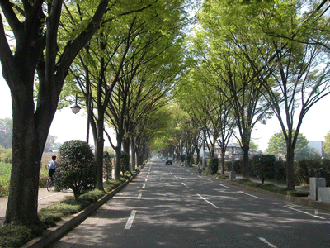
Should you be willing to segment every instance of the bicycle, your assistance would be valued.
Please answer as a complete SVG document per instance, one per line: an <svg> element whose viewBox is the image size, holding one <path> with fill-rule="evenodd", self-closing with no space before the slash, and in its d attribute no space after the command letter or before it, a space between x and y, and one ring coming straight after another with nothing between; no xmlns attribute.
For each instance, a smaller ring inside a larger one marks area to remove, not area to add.
<svg viewBox="0 0 330 248"><path fill-rule="evenodd" d="M46 182L45 184L45 188L46 187L48 191L54 191L55 183L55 178L49 177Z"/></svg>

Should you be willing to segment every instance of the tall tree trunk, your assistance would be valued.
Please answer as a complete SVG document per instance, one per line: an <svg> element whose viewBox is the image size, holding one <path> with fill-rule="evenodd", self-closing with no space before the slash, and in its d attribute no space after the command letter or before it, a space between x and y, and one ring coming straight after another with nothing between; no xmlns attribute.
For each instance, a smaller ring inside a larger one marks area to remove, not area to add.
<svg viewBox="0 0 330 248"><path fill-rule="evenodd" d="M96 167L97 175L96 177L97 181L96 188L102 191L104 191L103 182L103 162L104 142L103 132L104 128L104 113L99 113L98 119L97 122L97 138L95 142L96 146L95 147L96 163Z"/></svg>
<svg viewBox="0 0 330 248"><path fill-rule="evenodd" d="M135 152L135 145L134 138L131 138L131 162L132 168L130 169L134 170L136 167L136 163L135 159L136 161Z"/></svg>
<svg viewBox="0 0 330 248"><path fill-rule="evenodd" d="M222 145L221 150L221 154L222 152L221 159L221 165L222 163L221 170L221 174L224 175L225 160L225 152L226 150Z"/></svg>
<svg viewBox="0 0 330 248"><path fill-rule="evenodd" d="M200 161L200 149L196 148L196 163L197 165Z"/></svg>
<svg viewBox="0 0 330 248"><path fill-rule="evenodd" d="M25 225L41 224L37 213L38 205L39 177L40 177L40 163L46 140L48 135L49 129L55 113L58 100L56 97L42 103L44 108L38 108L35 112L35 107L33 95L33 84L25 82L30 80L34 80L34 70L20 67L15 69L17 69L22 78L17 77L11 79L16 81L16 85L20 85L20 87L11 89L12 95L13 129L12 152L12 169L9 195L7 203L7 209L5 221L7 223Z"/></svg>
<svg viewBox="0 0 330 248"><path fill-rule="evenodd" d="M291 145L287 145L286 165L286 178L287 188L291 190L294 190L295 188L294 175L294 149Z"/></svg>
<svg viewBox="0 0 330 248"><path fill-rule="evenodd" d="M128 163L129 163L131 156L130 155L130 139L131 138L127 137L124 139L123 146L124 150L128 157ZM129 164L127 165L126 163L125 165L125 171L129 171L130 169L130 168Z"/></svg>
<svg viewBox="0 0 330 248"><path fill-rule="evenodd" d="M246 179L250 178L249 177L249 172L248 155L249 147L243 145L242 150L243 150L243 154L242 169L243 178Z"/></svg>
<svg viewBox="0 0 330 248"><path fill-rule="evenodd" d="M116 154L115 167L115 180L120 180L120 174L121 158L121 149L119 145L119 147L117 146L115 150Z"/></svg>
<svg viewBox="0 0 330 248"><path fill-rule="evenodd" d="M31 106L31 101L20 99L13 99L13 133L18 134L13 136L12 151L12 170L9 194L7 205L7 210L5 223L28 225L41 224L37 214L40 165L41 156L40 154L41 146L38 141L38 133L35 127L35 123L33 115L33 106Z"/></svg>

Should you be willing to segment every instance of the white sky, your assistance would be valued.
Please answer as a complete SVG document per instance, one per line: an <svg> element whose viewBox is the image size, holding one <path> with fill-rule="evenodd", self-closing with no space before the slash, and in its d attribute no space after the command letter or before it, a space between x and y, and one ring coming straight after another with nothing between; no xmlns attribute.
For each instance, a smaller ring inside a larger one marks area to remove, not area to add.
<svg viewBox="0 0 330 248"><path fill-rule="evenodd" d="M52 123L49 134L59 138L55 141L62 143L69 140L86 140L87 125L86 115L82 109L77 115L72 113L69 107L56 112L53 123ZM312 107L305 117L301 129L301 133L310 141L324 141L324 138L330 130L330 116L328 107L330 107L330 94ZM253 140L259 147L263 151L267 148L268 142L271 136L276 133L280 132L280 127L276 118L268 120L266 125L258 125L253 131ZM0 118L12 117L11 106L11 94L6 82L2 77L1 65L0 67ZM92 138L90 135L90 144L92 144ZM109 146L109 144L106 140L106 145ZM114 144L115 140L113 140Z"/></svg>

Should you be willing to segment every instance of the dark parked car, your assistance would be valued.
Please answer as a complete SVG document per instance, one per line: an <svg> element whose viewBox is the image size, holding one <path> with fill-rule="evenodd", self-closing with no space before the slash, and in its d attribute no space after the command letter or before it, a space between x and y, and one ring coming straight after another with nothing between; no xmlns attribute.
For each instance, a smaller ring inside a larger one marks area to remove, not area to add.
<svg viewBox="0 0 330 248"><path fill-rule="evenodd" d="M166 165L172 165L172 157L168 157L166 163Z"/></svg>

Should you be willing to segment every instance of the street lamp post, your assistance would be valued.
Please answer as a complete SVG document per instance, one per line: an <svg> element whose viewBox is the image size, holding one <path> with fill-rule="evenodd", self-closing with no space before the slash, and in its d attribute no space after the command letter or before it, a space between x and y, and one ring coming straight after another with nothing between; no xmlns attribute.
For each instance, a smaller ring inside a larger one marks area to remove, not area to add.
<svg viewBox="0 0 330 248"><path fill-rule="evenodd" d="M90 94L91 93L87 92L87 135L86 142L89 143L89 130L90 114L90 102L91 104L90 98ZM76 114L80 111L81 107L79 106L77 102L78 98L79 98L77 94L76 93L75 105L72 107L71 108L73 113ZM82 96L81 98L83 98Z"/></svg>

